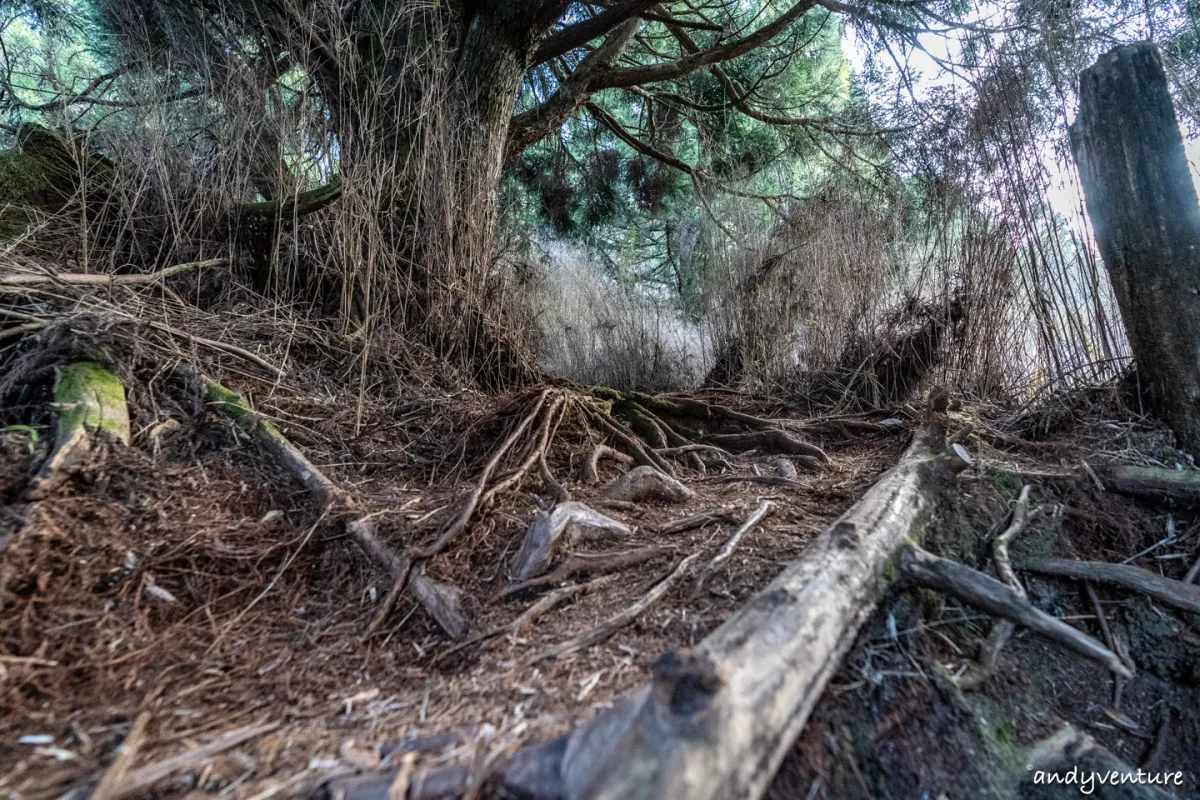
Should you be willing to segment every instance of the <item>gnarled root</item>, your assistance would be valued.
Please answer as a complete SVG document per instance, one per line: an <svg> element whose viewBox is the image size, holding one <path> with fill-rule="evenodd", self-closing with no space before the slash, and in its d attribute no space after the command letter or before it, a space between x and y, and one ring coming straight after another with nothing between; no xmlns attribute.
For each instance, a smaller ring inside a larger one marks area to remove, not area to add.
<svg viewBox="0 0 1200 800"><path fill-rule="evenodd" d="M793 455L806 466L816 467L818 463L828 463L829 457L821 448L799 440L779 429L770 429L750 433L710 435L707 439L710 443L729 449L742 451L756 449L768 452Z"/></svg>
<svg viewBox="0 0 1200 800"><path fill-rule="evenodd" d="M548 514L539 513L532 522L519 550L511 562L511 572L516 579L524 581L544 572L552 561L557 542L564 534L572 543L597 536L610 535L629 535L632 531L627 525L598 512L580 502L566 502L558 505Z"/></svg>
<svg viewBox="0 0 1200 800"><path fill-rule="evenodd" d="M657 499L673 503L685 503L694 496L694 492L675 479L650 466L641 466L633 469L611 484L605 491L604 496L609 500L637 502L649 499Z"/></svg>
<svg viewBox="0 0 1200 800"><path fill-rule="evenodd" d="M592 452L586 464L584 478L587 483L594 484L599 482L598 466L600 459L609 458L627 466L633 464L633 457L602 444L596 446Z"/></svg>

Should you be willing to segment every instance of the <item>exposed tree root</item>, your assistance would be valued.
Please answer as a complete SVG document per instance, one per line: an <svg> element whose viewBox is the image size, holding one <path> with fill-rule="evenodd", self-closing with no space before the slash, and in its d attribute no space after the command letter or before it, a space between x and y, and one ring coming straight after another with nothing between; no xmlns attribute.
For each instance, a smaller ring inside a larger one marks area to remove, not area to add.
<svg viewBox="0 0 1200 800"><path fill-rule="evenodd" d="M804 484L795 480L786 477L766 475L739 475L720 476L707 479L708 482L715 484L750 483L798 489L806 488Z"/></svg>
<svg viewBox="0 0 1200 800"><path fill-rule="evenodd" d="M721 564L729 558L744 536L773 509L774 505L769 501L763 501L730 538L724 546L696 576L689 594L689 599L693 600L699 596L708 577L719 568Z"/></svg>
<svg viewBox="0 0 1200 800"><path fill-rule="evenodd" d="M585 481L591 485L599 482L598 466L600 459L609 458L627 466L633 464L633 457L602 444L596 446L589 457L585 469Z"/></svg>
<svg viewBox="0 0 1200 800"><path fill-rule="evenodd" d="M1091 637L1036 608L1012 588L982 573L958 563L937 557L917 548L908 546L901 552L901 567L906 576L918 584L949 594L988 613L1022 625L1104 666L1117 675L1131 679L1133 674L1117 655Z"/></svg>
<svg viewBox="0 0 1200 800"><path fill-rule="evenodd" d="M317 468L268 421L256 414L241 395L208 379L206 383L206 395L210 407L232 418L244 430L251 434L276 461L294 475L329 511L347 516L346 532L374 562L388 574L392 581L392 587L368 631L371 635L386 617L402 591L408 590L413 596L452 638L461 638L466 634L468 625L460 610L457 590L438 583L413 569L413 558L408 554L398 554L376 537L374 523L356 513L352 499Z"/></svg>
<svg viewBox="0 0 1200 800"><path fill-rule="evenodd" d="M674 503L685 503L694 496L694 492L675 479L650 466L638 466L612 483L605 491L605 499L636 502L648 499L656 499Z"/></svg>
<svg viewBox="0 0 1200 800"><path fill-rule="evenodd" d="M1029 506L1030 485L1026 485L1022 489L1014 507L1010 524L993 542L993 559L997 575L1023 600L1028 599L1025 590L1013 571L1007 550L1013 539L1021 533L1032 516ZM1015 626L1011 620L1003 619L993 624L988 636L981 647L976 672L965 676L958 682L962 688L973 688L985 682L994 672L1000 652L1013 632Z"/></svg>
<svg viewBox="0 0 1200 800"><path fill-rule="evenodd" d="M1043 574L1118 585L1150 596L1176 608L1200 615L1200 586L1166 578L1144 569L1133 565L1063 560L1046 560L1021 565L1022 569Z"/></svg>
<svg viewBox="0 0 1200 800"><path fill-rule="evenodd" d="M549 658L562 657L599 643L607 639L617 631L631 623L672 588L699 557L699 552L684 559L667 575L653 586L649 592L632 605L600 624L578 635L550 647L526 659L524 663L528 666Z"/></svg>
<svg viewBox="0 0 1200 800"><path fill-rule="evenodd" d="M521 593L559 584L576 575L583 574L600 574L636 565L672 553L673 549L664 547L646 547L633 550L608 554L571 554L551 573L513 584L498 595L496 599L501 600Z"/></svg>
<svg viewBox="0 0 1200 800"><path fill-rule="evenodd" d="M658 528L658 533L665 535L677 534L715 523L734 523L738 520L733 514L721 512L707 512L690 516L664 525Z"/></svg>
<svg viewBox="0 0 1200 800"><path fill-rule="evenodd" d="M726 434L710 435L707 440L711 443L732 450L742 451L755 449L773 453L780 453L799 456L807 456L814 465L818 462L829 462L829 457L822 449L796 439L779 429L773 429L741 434Z"/></svg>
<svg viewBox="0 0 1200 800"><path fill-rule="evenodd" d="M429 557L441 551L460 533L467 527L476 509L485 495L489 481L504 457L522 435L537 418L551 391L547 389L541 392L533 408L522 420L518 426L504 441L487 463L476 484L475 488L468 497L459 514L440 535L433 545L419 552L420 557ZM556 398L557 402L561 405L561 398ZM493 497L495 492L490 492Z"/></svg>
<svg viewBox="0 0 1200 800"><path fill-rule="evenodd" d="M539 513L532 522L519 550L511 562L511 572L515 579L525 581L545 571L549 566L554 556L557 543L563 535L573 544L581 540L599 535L629 535L632 531L627 525L597 512L582 503L566 502L558 505L548 514Z"/></svg>

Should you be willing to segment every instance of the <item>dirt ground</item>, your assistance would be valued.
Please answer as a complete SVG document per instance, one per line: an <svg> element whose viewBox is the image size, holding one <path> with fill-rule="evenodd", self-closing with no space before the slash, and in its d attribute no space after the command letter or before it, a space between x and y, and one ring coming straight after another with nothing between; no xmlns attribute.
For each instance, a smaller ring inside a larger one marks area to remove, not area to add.
<svg viewBox="0 0 1200 800"><path fill-rule="evenodd" d="M648 679L650 665L669 648L696 643L744 603L897 461L909 433L833 433L815 438L832 457L828 469L799 474L803 488L719 481L716 475L681 474L697 496L684 506L657 503L601 510L635 529L631 537L587 544L592 553L660 545L663 555L627 570L529 627L452 651L453 644L416 604L403 597L384 625L367 635L389 581L312 499L233 423L206 410L188 390L168 380L131 385L134 446L105 446L45 499L29 503L22 493L48 450L49 429L34 443L23 430L7 430L0 441L0 796L15 798L85 797L102 778L140 718L143 726L132 768L184 753L233 728L261 723L275 726L240 745L175 772L155 787L154 796L261 798L308 795L349 774L394 768L407 753L416 753L418 770L460 763L481 767L522 744L556 737ZM1133 766L1186 772L1181 798L1200 794L1200 621L1125 590L1097 586L1101 607L1138 670L1115 704L1113 678L1101 668L1021 630L1004 651L996 674L976 691L962 692L950 679L970 663L992 623L985 615L925 591L895 591L874 615L768 792L771 798L1011 797L1021 776L1024 748L1070 722ZM250 391L257 407L370 513L394 548L428 541L458 509L488 451L513 423L505 401L435 394L381 406L356 421L351 399L291 391L225 375L233 387ZM961 479L957 504L927 547L985 569L990 538L1004 526L1025 471L1063 470L1081 462L1176 463L1162 431L1104 397L1062 401L1063 413L968 409L957 418L979 420L981 431L967 441L976 463ZM1177 579L1194 563L1200 539L1195 510L1132 501L1083 482L1041 481L1032 496L1047 509L1013 548L1073 558L1132 562ZM536 477L498 499L451 548L428 563L428 574L463 591L463 609L476 633L509 623L535 598L497 596L508 583L505 567L549 493ZM564 658L529 663L530 657L631 605L687 554L715 552L763 498L777 505L693 601L679 588L608 640ZM1088 596L1072 581L1023 576L1034 604L1099 637L1098 621ZM599 487L582 483L583 433L559 436L549 463L577 500L592 502L622 468L605 462ZM731 463L736 475L773 474L776 457L743 455ZM729 517L682 533L661 532L673 520L711 510ZM45 427L50 411L33 403L25 419Z"/></svg>

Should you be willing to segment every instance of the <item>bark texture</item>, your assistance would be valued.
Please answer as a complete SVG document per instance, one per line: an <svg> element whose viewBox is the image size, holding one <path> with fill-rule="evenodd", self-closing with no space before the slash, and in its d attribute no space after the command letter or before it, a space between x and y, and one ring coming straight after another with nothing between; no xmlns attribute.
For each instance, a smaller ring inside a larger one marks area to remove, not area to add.
<svg viewBox="0 0 1200 800"><path fill-rule="evenodd" d="M693 651L669 653L656 665L652 685L640 690L617 707L569 735L552 791L543 784L526 794L582 798L687 798L694 800L761 797L861 627L887 589L897 551L928 526L940 490L950 484L958 463L943 456L941 430L923 429L902 461L762 592ZM506 775L510 783L528 789L521 761Z"/></svg>
<svg viewBox="0 0 1200 800"><path fill-rule="evenodd" d="M1143 388L1155 413L1174 429L1183 447L1200 452L1200 206L1192 183L1160 53L1151 42L1116 47L1080 75L1080 114L1071 128L1071 143L1086 197L1087 207L1122 315Z"/></svg>

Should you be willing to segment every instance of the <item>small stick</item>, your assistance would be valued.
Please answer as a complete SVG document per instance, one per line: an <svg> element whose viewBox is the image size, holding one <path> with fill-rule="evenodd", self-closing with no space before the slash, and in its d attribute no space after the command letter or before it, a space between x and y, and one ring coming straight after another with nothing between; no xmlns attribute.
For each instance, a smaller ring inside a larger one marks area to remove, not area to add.
<svg viewBox="0 0 1200 800"><path fill-rule="evenodd" d="M1174 607L1193 613L1200 613L1200 586L1165 578L1142 568L1131 565L1064 560L1046 560L1021 566L1025 569L1044 574L1113 584L1146 594Z"/></svg>
<svg viewBox="0 0 1200 800"><path fill-rule="evenodd" d="M1200 554L1198 554L1196 562L1193 565L1183 578L1182 582L1186 584L1191 584L1200 573Z"/></svg>
<svg viewBox="0 0 1200 800"><path fill-rule="evenodd" d="M558 607L568 600L578 595L586 594L596 588L614 581L617 576L608 575L597 578L585 584L577 584L561 587L545 595L510 622L476 634L450 648L438 656L432 663L436 664L472 645L511 632L516 633L524 626Z"/></svg>
<svg viewBox="0 0 1200 800"><path fill-rule="evenodd" d="M960 600L996 616L1018 623L1078 653L1103 665L1116 674L1131 679L1133 674L1117 655L1090 636L1034 607L1008 586L982 573L958 563L937 557L918 548L907 546L901 551L901 567L905 574L916 583L955 596Z"/></svg>
<svg viewBox="0 0 1200 800"><path fill-rule="evenodd" d="M173 336L186 339L196 344L236 355L254 363L281 379L286 376L286 372L257 355L243 348L222 342L191 334L152 320L138 320L150 327Z"/></svg>
<svg viewBox="0 0 1200 800"><path fill-rule="evenodd" d="M212 259L185 263L165 268L154 273L122 275L65 273L43 274L17 274L0 276L0 286L20 286L53 284L58 285L99 286L146 285L188 270L228 265L228 260L224 258Z"/></svg>
<svg viewBox="0 0 1200 800"><path fill-rule="evenodd" d="M1105 642L1109 649L1120 654L1098 595L1090 582L1084 581L1085 592L1091 603ZM1123 694L1124 680L1117 676L1114 680L1114 686L1113 709L1119 711Z"/></svg>
<svg viewBox="0 0 1200 800"><path fill-rule="evenodd" d="M143 711L136 718L130 732L118 749L117 754L91 795L92 800L111 800L115 795L114 790L123 783L131 765L138 753L146 738L146 730L151 717L150 713Z"/></svg>
<svg viewBox="0 0 1200 800"><path fill-rule="evenodd" d="M524 663L528 666L549 658L562 657L604 641L617 631L631 623L672 588L699 557L701 553L695 553L680 562L677 567L659 582L645 595L632 605L600 624L569 639L552 646L528 658Z"/></svg>
<svg viewBox="0 0 1200 800"><path fill-rule="evenodd" d="M573 554L551 573L511 585L497 595L495 599L499 601L529 590L558 584L577 574L596 574L642 563L672 552L671 548L659 547L647 547L613 554L597 555Z"/></svg>
<svg viewBox="0 0 1200 800"><path fill-rule="evenodd" d="M709 575L716 571L722 563L729 559L734 550L747 533L765 517L774 507L773 502L764 500L759 505L729 539L724 546L697 575L694 581L693 586L688 596L688 600L695 600L700 594Z"/></svg>
<svg viewBox="0 0 1200 800"><path fill-rule="evenodd" d="M122 800L142 793L178 771L202 766L211 758L238 745L274 730L279 727L278 721L259 725L246 726L225 732L207 744L199 746L180 754L128 773L118 782L109 788L106 795L93 794L93 800Z"/></svg>
<svg viewBox="0 0 1200 800"><path fill-rule="evenodd" d="M706 512L689 516L663 525L658 528L658 534L675 534L684 532L716 522L733 523L736 519L733 514L722 512Z"/></svg>

